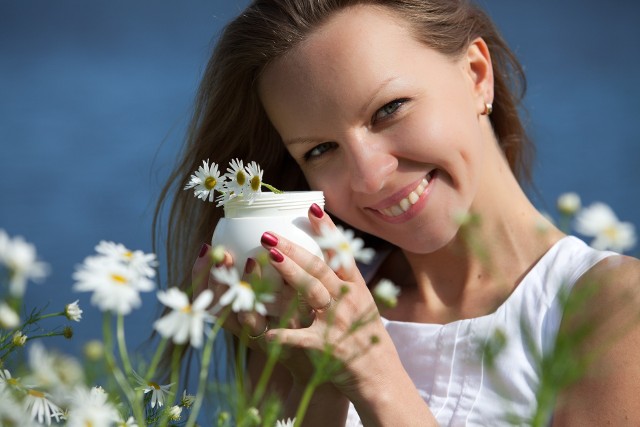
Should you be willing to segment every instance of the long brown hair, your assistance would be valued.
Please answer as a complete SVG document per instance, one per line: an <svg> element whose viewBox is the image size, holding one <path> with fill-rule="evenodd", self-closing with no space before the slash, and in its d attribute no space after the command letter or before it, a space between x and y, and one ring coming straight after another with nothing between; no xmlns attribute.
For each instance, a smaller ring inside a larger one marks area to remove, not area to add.
<svg viewBox="0 0 640 427"><path fill-rule="evenodd" d="M167 226L166 244L168 284L189 290L191 267L201 244L208 241L223 211L212 204L195 199L191 193L182 190L190 175L207 158L224 167L234 158L258 162L265 171L265 181L283 190L307 190L306 182L296 163L288 154L262 108L257 91L258 80L266 66L298 44L337 11L354 5L367 4L387 8L405 19L409 24L415 37L426 45L454 58L464 52L472 40L481 36L489 46L494 70L494 108L490 118L497 138L515 175L521 179L530 180L530 158L532 147L520 119L518 106L525 92L525 80L522 68L486 13L468 1L460 0L255 0L235 19L226 26L208 63L198 92L193 115L180 159L161 193L154 219L154 245L157 249L157 237L162 235L160 213L165 203L171 202Z"/></svg>

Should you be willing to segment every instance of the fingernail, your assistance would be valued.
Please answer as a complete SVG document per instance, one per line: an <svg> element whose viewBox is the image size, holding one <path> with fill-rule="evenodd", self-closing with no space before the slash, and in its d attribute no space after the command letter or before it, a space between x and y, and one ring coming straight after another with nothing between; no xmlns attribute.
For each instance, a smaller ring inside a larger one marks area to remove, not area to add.
<svg viewBox="0 0 640 427"><path fill-rule="evenodd" d="M203 244L200 250L199 255L198 257L201 258L206 254L208 250L208 246L207 244Z"/></svg>
<svg viewBox="0 0 640 427"><path fill-rule="evenodd" d="M269 252L270 258L276 262L280 263L281 262L284 260L284 257L282 253L276 249L274 248L273 248L269 250Z"/></svg>
<svg viewBox="0 0 640 427"><path fill-rule="evenodd" d="M256 264L256 261L252 258L248 258L245 265L245 274L249 274L252 273L255 268Z"/></svg>
<svg viewBox="0 0 640 427"><path fill-rule="evenodd" d="M322 218L324 214L324 212L320 206L315 203L313 203L310 207L309 211L310 209L311 214L317 218Z"/></svg>
<svg viewBox="0 0 640 427"><path fill-rule="evenodd" d="M261 238L261 243L268 246L275 246L278 244L278 240L275 236L268 232L264 232Z"/></svg>

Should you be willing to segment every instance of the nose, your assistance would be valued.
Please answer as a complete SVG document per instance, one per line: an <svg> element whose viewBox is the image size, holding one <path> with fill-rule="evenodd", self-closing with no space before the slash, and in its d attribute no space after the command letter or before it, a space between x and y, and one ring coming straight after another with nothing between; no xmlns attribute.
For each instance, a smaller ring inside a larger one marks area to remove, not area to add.
<svg viewBox="0 0 640 427"><path fill-rule="evenodd" d="M381 190L385 185L388 178L397 166L397 158L387 150L384 142L379 140L375 135L369 134L358 137L354 137L349 145L348 166L350 177L350 184L353 191L362 193L373 194Z"/></svg>

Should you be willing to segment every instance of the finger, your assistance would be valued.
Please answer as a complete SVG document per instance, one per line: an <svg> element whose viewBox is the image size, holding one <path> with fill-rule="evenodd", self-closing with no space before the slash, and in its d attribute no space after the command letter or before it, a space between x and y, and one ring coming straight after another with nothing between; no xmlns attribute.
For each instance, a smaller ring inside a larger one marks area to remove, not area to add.
<svg viewBox="0 0 640 427"><path fill-rule="evenodd" d="M214 262L211 256L211 248L208 244L203 244L195 261L192 268L192 288L196 295L208 288L208 281L209 275L208 273Z"/></svg>
<svg viewBox="0 0 640 427"><path fill-rule="evenodd" d="M314 203L309 207L308 215L313 232L319 236L325 236L325 235L338 232L338 228L332 220L330 216L326 214L320 206ZM360 275L355 259L350 256L348 257L343 257L340 261L341 268L335 268L337 275L345 280L352 281L358 279ZM324 251L330 263L336 261L335 257L342 256L334 251Z"/></svg>
<svg viewBox="0 0 640 427"><path fill-rule="evenodd" d="M323 342L319 335L309 328L299 329L283 329L285 328L277 329L269 329L265 334L265 339L269 342L276 342L281 344L284 346L307 349L323 349Z"/></svg>
<svg viewBox="0 0 640 427"><path fill-rule="evenodd" d="M241 326L246 332L251 337L258 337L266 331L268 327L268 321L266 317L261 315L256 312L239 312L237 316L238 321Z"/></svg>
<svg viewBox="0 0 640 427"><path fill-rule="evenodd" d="M304 269L290 258L282 254L277 248L273 248L269 251L271 259L271 264L288 284L299 293L312 309L316 311L321 310L332 300L332 296L325 284L316 277ZM326 270L330 271L333 277L327 277L329 281L338 279L323 261L314 256L317 266L306 266L313 271L319 271ZM325 278L328 274L321 274Z"/></svg>
<svg viewBox="0 0 640 427"><path fill-rule="evenodd" d="M318 284L327 289L331 294L338 295L341 281L332 269L322 259L296 244L278 234L271 232L265 232L261 240L262 245L267 249L271 264L281 273L283 280L289 284L299 292L306 296L307 292L321 292L321 289L313 289L314 286ZM280 257L283 255L302 268L293 270L287 261L284 266L280 265ZM305 287L310 286L309 291L302 291L299 286ZM281 268L287 268L287 275L282 275ZM324 297L322 301L327 302L328 298ZM312 303L308 298L307 302ZM312 276L308 278L305 276Z"/></svg>

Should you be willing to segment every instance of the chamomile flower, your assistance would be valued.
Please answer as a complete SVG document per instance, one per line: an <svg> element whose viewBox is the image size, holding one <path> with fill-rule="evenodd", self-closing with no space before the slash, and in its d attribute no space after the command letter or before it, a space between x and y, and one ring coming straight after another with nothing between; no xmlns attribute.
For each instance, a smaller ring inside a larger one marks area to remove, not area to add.
<svg viewBox="0 0 640 427"><path fill-rule="evenodd" d="M242 160L234 159L230 163L230 165L225 176L227 180L225 183L225 191L227 192L228 200L243 195L249 184L249 180Z"/></svg>
<svg viewBox="0 0 640 427"><path fill-rule="evenodd" d="M49 268L48 264L37 260L35 247L19 236L10 238L4 230L0 229L0 265L4 265L9 274L9 292L11 295L19 298L23 296L26 289L27 281L31 280L35 282L39 282L47 276L49 272Z"/></svg>
<svg viewBox="0 0 640 427"><path fill-rule="evenodd" d="M184 190L194 188L194 196L205 201L213 202L215 191L221 192L224 188L224 177L221 177L218 167L216 163L209 164L208 158L191 177L189 182L185 185Z"/></svg>
<svg viewBox="0 0 640 427"><path fill-rule="evenodd" d="M151 393L150 399L149 401L151 408L160 407L164 406L166 398L173 384L161 385L155 382L151 381L147 381L134 372L134 376L139 385L136 390L142 390L144 394Z"/></svg>
<svg viewBox="0 0 640 427"><path fill-rule="evenodd" d="M154 282L130 266L103 256L93 256L85 259L82 265L77 268L73 276L76 282L72 288L76 291L92 291L91 303L98 306L101 311L109 311L124 315L129 314L133 308L139 307L141 303L139 292L153 290L155 286Z"/></svg>
<svg viewBox="0 0 640 427"><path fill-rule="evenodd" d="M36 341L29 347L28 361L30 370L30 374L25 378L25 382L31 384L35 384L48 390L54 392L54 395L64 394L84 381L84 375L82 366L75 358L55 351L48 351L40 342Z"/></svg>
<svg viewBox="0 0 640 427"><path fill-rule="evenodd" d="M590 244L593 248L601 250L613 250L621 253L634 247L636 242L636 236L634 224L627 222L620 222L611 208L606 204L597 202L581 210L577 215L575 219L575 228L577 232L585 236L594 238Z"/></svg>
<svg viewBox="0 0 640 427"><path fill-rule="evenodd" d="M557 200L557 207L560 212L565 215L570 216L575 215L581 207L581 201L580 197L577 193L573 192L569 192L560 195Z"/></svg>
<svg viewBox="0 0 640 427"><path fill-rule="evenodd" d="M11 390L2 387L2 382L0 382L0 426L11 426L30 427L39 425L29 419L31 418L26 412L23 407L15 398Z"/></svg>
<svg viewBox="0 0 640 427"><path fill-rule="evenodd" d="M5 390L9 388L20 389L24 389L18 378L13 378L9 370L5 369L0 369L0 390Z"/></svg>
<svg viewBox="0 0 640 427"><path fill-rule="evenodd" d="M253 160L245 169L248 175L248 183L242 196L249 202L247 203L252 204L256 197L261 192L263 171L258 164Z"/></svg>
<svg viewBox="0 0 640 427"><path fill-rule="evenodd" d="M125 421L123 417L120 417L118 421L116 423L116 427L138 427L138 426L134 418L135 417L129 416Z"/></svg>
<svg viewBox="0 0 640 427"><path fill-rule="evenodd" d="M155 277L156 271L155 269L158 265L156 255L152 253L145 253L140 250L136 250L132 251L121 244L109 241L102 241L94 248L98 254L110 259L120 262L130 267L134 270L138 272L143 276L150 278Z"/></svg>
<svg viewBox="0 0 640 427"><path fill-rule="evenodd" d="M274 296L266 293L256 294L251 284L241 279L236 269L232 268L221 267L212 270L212 274L216 280L230 287L222 296L219 301L220 306L226 306L231 305L233 312L250 311L254 310L262 315L266 315L266 311L265 302L273 302Z"/></svg>
<svg viewBox="0 0 640 427"><path fill-rule="evenodd" d="M50 396L46 393L33 389L28 389L25 397L23 403L25 411L30 414L31 419L36 421L41 424L45 422L47 426L51 426L51 420L55 419L58 423L63 416L63 410L50 400Z"/></svg>
<svg viewBox="0 0 640 427"><path fill-rule="evenodd" d="M396 286L393 282L387 279L381 279L373 289L373 295L376 301L378 301L385 306L391 308L397 306L397 298L400 293L400 288Z"/></svg>
<svg viewBox="0 0 640 427"><path fill-rule="evenodd" d="M4 302L0 301L0 328L7 329L12 329L16 327L20 324L20 320L18 315L9 305Z"/></svg>
<svg viewBox="0 0 640 427"><path fill-rule="evenodd" d="M84 427L88 426L97 427L109 427L120 420L120 416L114 405L108 401L108 396L101 387L94 387L88 390L84 387L78 387L73 392L67 418L67 427Z"/></svg>
<svg viewBox="0 0 640 427"><path fill-rule="evenodd" d="M277 420L275 427L293 427L295 424L296 418L288 418L285 420L286 419L281 420Z"/></svg>
<svg viewBox="0 0 640 427"><path fill-rule="evenodd" d="M154 322L154 327L160 335L166 338L172 338L176 344L185 344L188 340L193 348L198 348L202 345L204 326L204 322L213 322L214 318L206 311L213 300L213 292L208 289L199 294L193 303L189 302L188 295L176 288L169 288L166 292L162 291L158 291L158 299L166 306L173 309L170 313L159 319Z"/></svg>
<svg viewBox="0 0 640 427"><path fill-rule="evenodd" d="M20 331L18 331L14 333L12 340L13 345L19 347L20 347L24 346L27 340L27 336L23 333Z"/></svg>
<svg viewBox="0 0 640 427"><path fill-rule="evenodd" d="M83 311L79 306L79 300L77 300L72 303L67 304L65 307L64 313L66 317L70 320L78 322L81 320Z"/></svg>
<svg viewBox="0 0 640 427"><path fill-rule="evenodd" d="M169 407L168 413L169 419L172 421L179 421L181 417L182 411L182 407L177 405L175 405L170 408Z"/></svg>
<svg viewBox="0 0 640 427"><path fill-rule="evenodd" d="M186 408L191 408L195 401L195 396L193 395L187 394L187 393L186 389L185 391L184 389L182 397L180 401L180 405Z"/></svg>
<svg viewBox="0 0 640 427"><path fill-rule="evenodd" d="M340 225L333 229L326 226L322 226L320 235L315 238L320 248L331 253L329 266L335 271L341 268L349 268L353 259L366 263L370 262L375 253L372 248L364 248L364 241L354 236L353 230L348 229L344 230Z"/></svg>

